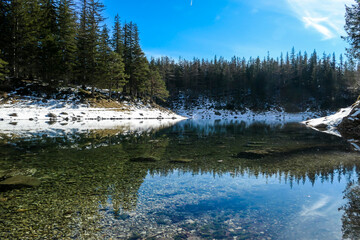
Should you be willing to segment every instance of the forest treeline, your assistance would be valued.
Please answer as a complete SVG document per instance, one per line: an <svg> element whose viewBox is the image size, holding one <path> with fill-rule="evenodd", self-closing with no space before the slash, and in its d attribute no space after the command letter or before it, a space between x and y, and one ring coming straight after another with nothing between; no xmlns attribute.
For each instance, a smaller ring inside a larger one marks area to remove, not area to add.
<svg viewBox="0 0 360 240"><path fill-rule="evenodd" d="M103 23L104 19L103 15L104 5L98 0L1 0L0 5L0 79L11 81L22 79L34 80L53 86L67 86L72 84L116 90L135 97L156 98L164 99L169 95L155 65L149 63L140 45L138 26L132 22L122 23L117 15L111 30Z"/></svg>
<svg viewBox="0 0 360 240"><path fill-rule="evenodd" d="M246 59L237 57L227 60L221 57L210 60L195 58L191 60L180 59L176 61L167 57L149 60L141 49L138 26L132 22L122 22L117 14L110 29L104 23L103 11L105 7L100 0L1 0L0 8L0 85L10 85L19 80L28 79L52 86L64 86L81 85L91 87L105 88L135 97L165 100L171 94L171 100L176 100L180 95L191 101L201 96L220 102L219 106L231 109L240 109L246 107L254 109L265 109L275 106L297 106L300 111L312 106L322 109L336 108L352 103L356 97L358 69L355 64L345 61L342 56L324 54L320 57L315 51L310 54L292 51L275 59L271 57Z"/></svg>
<svg viewBox="0 0 360 240"><path fill-rule="evenodd" d="M275 59L269 56L262 59L258 57L249 59L234 57L230 60L226 60L222 57L209 60L195 58L191 61L181 59L177 61L164 57L156 60L155 64L160 70L162 76L165 81L172 96L176 99L179 95L185 95L189 104L200 95L218 101L218 108L241 109L245 107L262 110L278 106L288 107L295 111L304 110L308 108L329 109L349 105L357 98L357 82L358 72L355 64L344 60L341 54L337 59L335 54L329 55L324 53L320 58L315 50L310 56L305 52L295 52L294 47L290 52Z"/></svg>

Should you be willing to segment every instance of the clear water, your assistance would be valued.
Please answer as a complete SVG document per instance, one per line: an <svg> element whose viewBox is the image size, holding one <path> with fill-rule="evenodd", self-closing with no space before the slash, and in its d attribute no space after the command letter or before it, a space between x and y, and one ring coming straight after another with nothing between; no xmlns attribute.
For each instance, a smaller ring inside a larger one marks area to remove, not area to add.
<svg viewBox="0 0 360 240"><path fill-rule="evenodd" d="M178 239L339 239L346 238L355 239L360 237L360 219L359 154L352 151L348 143L340 138L314 131L296 123L281 125L272 124L217 121L195 121L187 120L168 128L143 134L125 135L110 131L97 131L49 138L45 136L29 138L3 137L0 146L0 170L14 170L26 172L29 168L37 170L33 176L41 180L41 185L36 188L2 189L0 193L0 239ZM149 158L141 161L137 157Z"/></svg>

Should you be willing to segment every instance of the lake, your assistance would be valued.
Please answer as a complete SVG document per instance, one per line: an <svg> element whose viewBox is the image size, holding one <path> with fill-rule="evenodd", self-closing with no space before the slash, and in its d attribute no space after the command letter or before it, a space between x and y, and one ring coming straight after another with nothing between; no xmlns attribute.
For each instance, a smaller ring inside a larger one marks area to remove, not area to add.
<svg viewBox="0 0 360 240"><path fill-rule="evenodd" d="M0 168L2 172L32 175L41 181L41 186L34 188L0 188L0 239L187 239L329 239L356 238L360 236L360 196L359 177L360 155L352 150L348 142L338 137L314 131L298 123L275 123L214 120L186 120L160 127L130 131L123 128L74 131L18 135L1 134L0 149Z"/></svg>

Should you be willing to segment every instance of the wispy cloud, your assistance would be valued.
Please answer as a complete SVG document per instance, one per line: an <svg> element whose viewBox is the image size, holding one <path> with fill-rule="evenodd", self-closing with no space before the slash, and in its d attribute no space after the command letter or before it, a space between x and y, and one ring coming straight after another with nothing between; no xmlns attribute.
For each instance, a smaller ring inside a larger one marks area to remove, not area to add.
<svg viewBox="0 0 360 240"><path fill-rule="evenodd" d="M293 14L300 20L305 24L305 27L314 29L322 35L324 40L331 39L335 37L340 36L344 34L343 27L344 25L345 5L350 5L356 2L353 0L286 0Z"/></svg>
<svg viewBox="0 0 360 240"><path fill-rule="evenodd" d="M327 196L322 196L321 198L312 205L310 206L303 206L303 208L301 212L300 211L300 216L306 217L313 216L324 216L324 213L320 210L323 209L329 202L330 198Z"/></svg>

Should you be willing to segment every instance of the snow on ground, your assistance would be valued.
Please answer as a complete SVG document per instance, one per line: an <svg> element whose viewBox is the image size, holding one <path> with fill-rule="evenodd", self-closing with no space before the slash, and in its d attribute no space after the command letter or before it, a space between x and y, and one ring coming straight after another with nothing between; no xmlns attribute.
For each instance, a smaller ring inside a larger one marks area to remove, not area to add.
<svg viewBox="0 0 360 240"><path fill-rule="evenodd" d="M69 122L65 121L59 122L21 120L16 122L0 121L0 134L4 134L8 136L13 136L22 138L43 136L50 137L57 137L68 136L74 134L89 133L87 132L94 130L108 129L117 130L115 131L122 135L137 134L142 134L172 126L183 119L149 119L145 120L133 119L131 120L123 120L81 121L73 121Z"/></svg>
<svg viewBox="0 0 360 240"><path fill-rule="evenodd" d="M10 101L8 103L0 105L0 120L7 121L11 121L15 122L19 120L46 120L69 121L101 120L140 119L185 119L185 118L170 111L151 107L150 104L131 104L124 101L124 108L94 108L84 104L73 104L75 103L61 100L50 100L45 103L35 99L24 99L20 100Z"/></svg>
<svg viewBox="0 0 360 240"><path fill-rule="evenodd" d="M338 131L337 129L338 125L342 122L343 118L348 116L351 112L356 104L353 104L352 106L345 108L340 109L339 111L334 114L325 117L317 118L301 122L304 124L316 130L322 129L326 129L323 132L335 135L341 137L341 135Z"/></svg>
<svg viewBox="0 0 360 240"><path fill-rule="evenodd" d="M45 100L45 97L24 96L20 98L16 97L16 93L9 94L12 98L5 103L0 105L0 134L24 137L28 137L36 135L59 136L77 132L85 132L89 130L110 129L118 129L123 133L140 133L172 125L186 118L166 109L154 107L149 104L140 101L134 102L122 101L118 108L98 108L92 107L88 104L81 103L79 99L76 99L76 94L69 95L61 99L51 99Z"/></svg>
<svg viewBox="0 0 360 240"><path fill-rule="evenodd" d="M188 104L184 95L180 95L178 100L174 103L172 109L177 113L182 116L193 119L213 119L238 120L248 122L253 122L257 121L266 122L276 123L295 122L300 122L309 119L334 113L330 111L318 112L314 112L309 110L304 112L292 113L285 112L285 110L276 106L272 107L272 110L260 112L256 112L249 109L241 110L243 111L234 110L216 109L215 105L221 108L226 107L226 104L217 102L210 99L208 97L200 96L189 105Z"/></svg>

